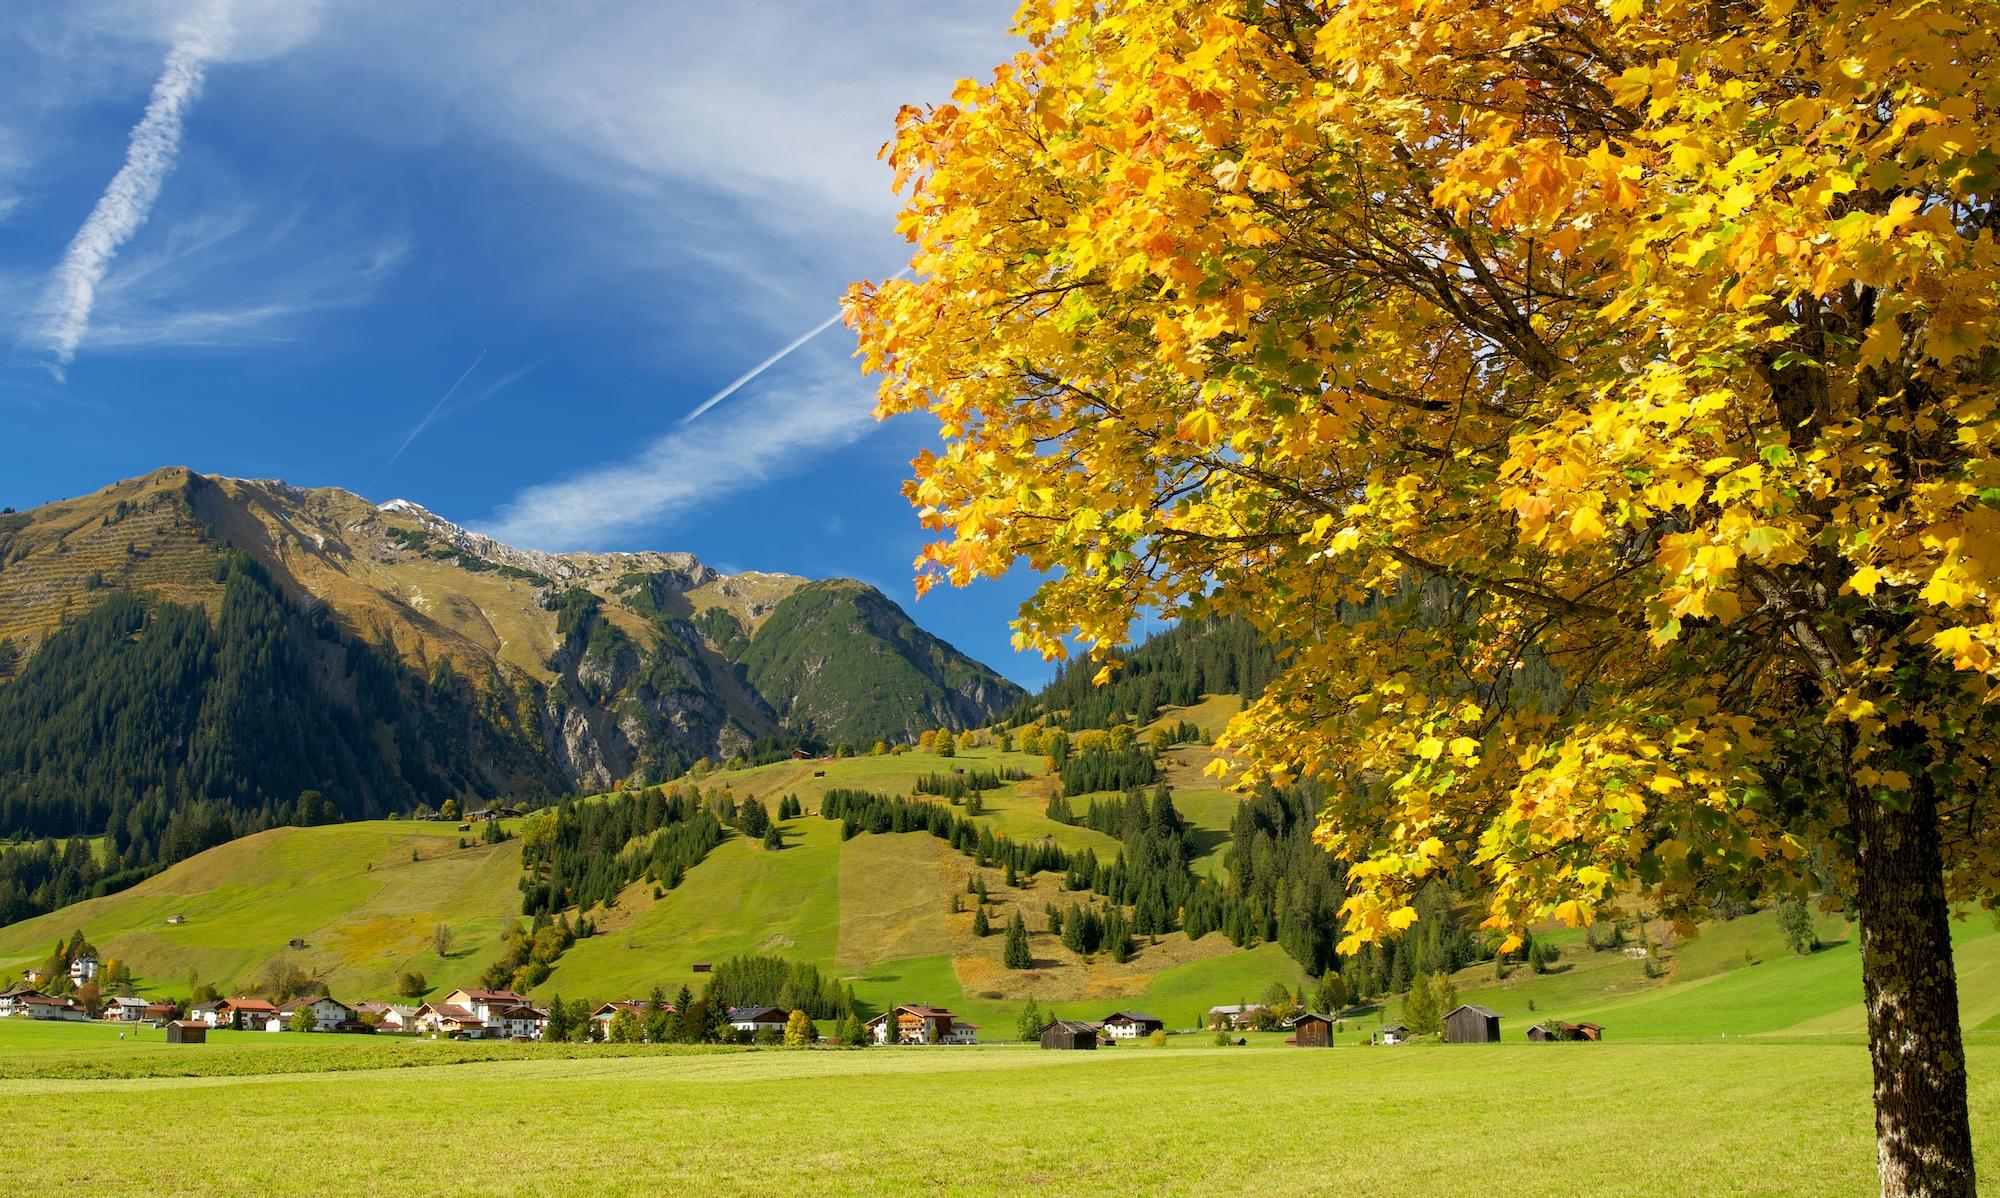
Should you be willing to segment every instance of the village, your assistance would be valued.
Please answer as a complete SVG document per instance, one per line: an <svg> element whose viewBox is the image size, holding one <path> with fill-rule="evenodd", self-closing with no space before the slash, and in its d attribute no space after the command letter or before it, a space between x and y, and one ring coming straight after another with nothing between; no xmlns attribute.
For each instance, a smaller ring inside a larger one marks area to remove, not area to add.
<svg viewBox="0 0 2000 1198"><path fill-rule="evenodd" d="M526 995L503 989L456 988L434 1001L411 1004L372 1000L342 1001L326 993L304 993L281 999L243 996L182 1003L123 994L101 995L97 983L105 964L85 946L70 959L63 995L42 990L59 982L28 969L21 982L0 993L0 1018L126 1025L161 1031L169 1043L203 1044L210 1030L277 1033L399 1034L436 1039L536 1042L549 1037L553 1014ZM823 1034L805 1012L772 1005L730 1005L721 1014L718 1038L745 1044L766 1043L898 1046L966 1046L980 1044L979 1026L942 1007L910 1002L856 1022L860 1032ZM1330 1048L1346 1023L1339 1014L1302 1010L1279 1012L1262 1003L1211 1006L1202 1022L1219 1045L1248 1043L1243 1033L1285 1031L1285 1046ZM1120 1009L1092 1021L1054 1017L1021 1026L1019 1038L1049 1050L1090 1050L1130 1042L1164 1043L1167 1021L1146 1012ZM651 1015L679 1016L680 1004L656 997L619 999L598 1003L565 1038L607 1042L645 1042ZM1448 1044L1497 1043L1501 1038L1501 1014L1480 1004L1465 1003L1445 1013L1436 1039ZM1525 1031L1528 1042L1601 1041L1604 1029L1598 1024L1543 1020ZM1421 1039L1403 1024L1387 1022L1355 1042L1388 1047Z"/></svg>

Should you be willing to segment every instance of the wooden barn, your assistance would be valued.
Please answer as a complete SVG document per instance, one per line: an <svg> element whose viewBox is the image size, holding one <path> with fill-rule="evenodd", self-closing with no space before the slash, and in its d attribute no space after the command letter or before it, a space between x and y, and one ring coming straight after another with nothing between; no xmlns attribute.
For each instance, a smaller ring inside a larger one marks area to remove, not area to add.
<svg viewBox="0 0 2000 1198"><path fill-rule="evenodd" d="M1500 1014L1479 1004L1462 1004L1445 1016L1444 1036L1447 1043L1479 1043L1498 1042L1500 1038Z"/></svg>
<svg viewBox="0 0 2000 1198"><path fill-rule="evenodd" d="M181 1043L190 1044L205 1043L208 1026L200 1021L190 1020L173 1020L166 1025L166 1042L171 1043Z"/></svg>
<svg viewBox="0 0 2000 1198"><path fill-rule="evenodd" d="M1041 1048L1051 1050L1095 1050L1098 1045L1098 1033L1096 1028L1087 1023L1060 1019L1052 1021L1041 1030L1040 1037Z"/></svg>
<svg viewBox="0 0 2000 1198"><path fill-rule="evenodd" d="M1561 1027L1548 1024L1537 1024L1528 1028L1525 1034L1528 1041L1537 1043L1558 1041L1566 1038L1561 1032Z"/></svg>
<svg viewBox="0 0 2000 1198"><path fill-rule="evenodd" d="M1576 1039L1594 1042L1602 1040L1603 1028L1599 1025L1585 1022L1575 1025Z"/></svg>
<svg viewBox="0 0 2000 1198"><path fill-rule="evenodd" d="M1289 1021L1295 1034L1291 1041L1298 1047L1333 1047L1333 1019L1326 1015L1306 1011Z"/></svg>

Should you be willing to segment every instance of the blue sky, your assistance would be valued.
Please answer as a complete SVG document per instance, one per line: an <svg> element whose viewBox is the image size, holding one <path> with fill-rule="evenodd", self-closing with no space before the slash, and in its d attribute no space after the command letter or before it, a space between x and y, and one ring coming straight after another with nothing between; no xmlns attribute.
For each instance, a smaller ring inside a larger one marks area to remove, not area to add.
<svg viewBox="0 0 2000 1198"><path fill-rule="evenodd" d="M829 330L691 423L684 418L716 391L833 313L847 281L890 274L904 264L887 172L875 158L899 104L936 100L1009 54L1007 1L847 0L764 4L356 0L30 0L0 28L0 426L6 432L0 503L25 508L165 465L351 489L379 502L400 496L526 547L690 550L718 567L860 577L880 587L933 631L1028 685L1050 668L1010 650L1007 624L1030 585L1023 577L912 601L909 566L924 537L898 486L935 426L912 418L877 425L844 328Z"/></svg>

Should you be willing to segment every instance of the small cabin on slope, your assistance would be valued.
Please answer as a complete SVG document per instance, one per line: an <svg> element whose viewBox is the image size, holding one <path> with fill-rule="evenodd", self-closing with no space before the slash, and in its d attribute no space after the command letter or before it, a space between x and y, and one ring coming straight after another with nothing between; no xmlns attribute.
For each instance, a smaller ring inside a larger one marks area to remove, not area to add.
<svg viewBox="0 0 2000 1198"><path fill-rule="evenodd" d="M1052 1021L1042 1029L1039 1039L1041 1047L1046 1050L1096 1050L1098 1038L1097 1029L1087 1023L1059 1019Z"/></svg>
<svg viewBox="0 0 2000 1198"><path fill-rule="evenodd" d="M1500 1014L1480 1004L1462 1004L1445 1016L1444 1036L1447 1043L1477 1043L1498 1042L1500 1038Z"/></svg>
<svg viewBox="0 0 2000 1198"><path fill-rule="evenodd" d="M191 1044L205 1043L208 1027L206 1023L194 1020L176 1020L168 1023L166 1029L166 1041L170 1043Z"/></svg>

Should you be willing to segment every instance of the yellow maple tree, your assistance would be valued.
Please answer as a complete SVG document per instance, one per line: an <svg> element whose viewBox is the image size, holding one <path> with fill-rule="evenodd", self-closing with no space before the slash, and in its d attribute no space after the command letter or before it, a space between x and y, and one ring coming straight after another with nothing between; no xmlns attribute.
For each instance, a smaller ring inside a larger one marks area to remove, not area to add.
<svg viewBox="0 0 2000 1198"><path fill-rule="evenodd" d="M1226 731L1244 783L1315 779L1329 790L1317 838L1350 865L1346 949L1411 925L1415 890L1434 877L1477 880L1503 933L1553 918L1575 925L1635 895L1689 929L1715 895L1823 893L1851 899L1860 917L1884 1194L1972 1195L1974 1184L1948 925L1951 903L1994 902L2000 871L1994 771L2000 651L2000 245L1994 3L1371 0L1029 0L1015 18L1026 48L940 106L904 108L888 148L914 253L909 278L857 285L848 306L884 414L930 411L942 429L906 491L940 539L920 559L920 585L997 575L1021 561L1049 574L1016 623L1018 642L1056 656L1077 636L1108 663L1140 610L1240 612L1289 651L1282 677Z"/></svg>

